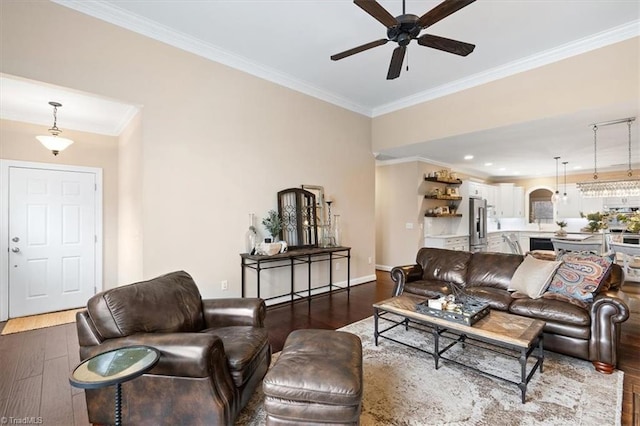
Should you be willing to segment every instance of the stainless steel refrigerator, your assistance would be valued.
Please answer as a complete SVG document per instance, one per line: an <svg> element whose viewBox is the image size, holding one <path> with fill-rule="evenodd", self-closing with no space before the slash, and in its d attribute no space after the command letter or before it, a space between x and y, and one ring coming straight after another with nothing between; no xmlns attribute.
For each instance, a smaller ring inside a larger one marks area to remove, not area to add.
<svg viewBox="0 0 640 426"><path fill-rule="evenodd" d="M470 197L469 202L470 209L469 222L469 248L471 252L487 251L487 236L486 232L487 220L487 200L480 198Z"/></svg>

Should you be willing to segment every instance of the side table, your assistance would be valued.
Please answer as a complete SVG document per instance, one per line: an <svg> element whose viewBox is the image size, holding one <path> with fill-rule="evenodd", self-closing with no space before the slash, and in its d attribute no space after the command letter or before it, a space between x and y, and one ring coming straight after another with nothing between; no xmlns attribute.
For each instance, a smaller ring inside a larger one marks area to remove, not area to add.
<svg viewBox="0 0 640 426"><path fill-rule="evenodd" d="M121 384L140 376L151 369L159 360L160 352L154 348L146 346L129 346L102 353L85 360L76 367L71 374L69 380L70 384L76 387L86 389L94 389L116 384L115 401L115 426L121 426Z"/></svg>

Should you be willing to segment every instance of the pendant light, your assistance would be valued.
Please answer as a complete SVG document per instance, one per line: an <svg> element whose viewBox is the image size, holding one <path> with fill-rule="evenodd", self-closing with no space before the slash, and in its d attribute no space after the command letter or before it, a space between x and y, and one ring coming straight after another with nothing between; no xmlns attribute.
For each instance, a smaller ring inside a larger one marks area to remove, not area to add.
<svg viewBox="0 0 640 426"><path fill-rule="evenodd" d="M562 163L564 167L564 192L562 198L562 202L565 204L569 203L568 202L567 187L566 178L566 165L569 163L566 161L562 162Z"/></svg>
<svg viewBox="0 0 640 426"><path fill-rule="evenodd" d="M631 179L633 175L631 157L631 148L632 144L631 139L631 125L636 120L636 116L627 118L597 123L590 125L592 127L594 136L594 166L593 181L587 182L580 182L576 184L578 189L583 197L589 198L604 197L617 197L640 196L640 179ZM630 178L626 180L602 181L598 181L597 160L597 130L601 127L618 124L627 123L628 127L628 165L627 176Z"/></svg>
<svg viewBox="0 0 640 426"><path fill-rule="evenodd" d="M49 130L51 136L35 136L47 149L51 150L54 156L58 155L58 153L73 144L72 140L65 138L59 137L59 135L62 131L57 127L57 108L62 107L62 104L54 101L50 101L49 105L53 106L53 115L54 119L53 126Z"/></svg>
<svg viewBox="0 0 640 426"><path fill-rule="evenodd" d="M552 196L551 198L551 202L555 204L556 203L560 200L560 196L558 188L558 160L561 158L557 156L554 158L556 162L556 179L555 192Z"/></svg>

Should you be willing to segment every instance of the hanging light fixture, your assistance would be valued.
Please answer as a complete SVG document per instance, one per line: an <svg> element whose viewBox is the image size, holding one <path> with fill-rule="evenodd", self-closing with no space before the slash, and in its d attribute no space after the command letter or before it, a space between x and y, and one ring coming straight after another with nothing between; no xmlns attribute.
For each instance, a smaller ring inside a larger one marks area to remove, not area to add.
<svg viewBox="0 0 640 426"><path fill-rule="evenodd" d="M569 203L568 202L567 187L566 178L566 165L569 163L566 161L562 162L562 163L564 167L564 192L562 198L562 202L565 204Z"/></svg>
<svg viewBox="0 0 640 426"><path fill-rule="evenodd" d="M633 175L631 157L631 123L636 120L636 116L627 118L592 124L591 126L594 133L594 168L593 181L577 183L577 188L585 198L608 197L617 197L640 196L640 179L615 180L611 181L597 181L598 177L597 164L597 133L598 127L613 125L623 123L627 123L628 127L628 165L627 176L632 179Z"/></svg>
<svg viewBox="0 0 640 426"><path fill-rule="evenodd" d="M57 102L51 101L50 100L49 105L53 106L53 115L54 119L53 126L49 130L51 136L35 136L47 149L51 150L54 156L68 147L73 144L72 140L65 138L59 137L59 135L62 131L57 127L57 109L63 105Z"/></svg>
<svg viewBox="0 0 640 426"><path fill-rule="evenodd" d="M556 179L555 192L552 196L551 198L551 202L555 204L556 203L560 200L560 196L558 188L558 160L561 158L557 156L554 158L556 162Z"/></svg>

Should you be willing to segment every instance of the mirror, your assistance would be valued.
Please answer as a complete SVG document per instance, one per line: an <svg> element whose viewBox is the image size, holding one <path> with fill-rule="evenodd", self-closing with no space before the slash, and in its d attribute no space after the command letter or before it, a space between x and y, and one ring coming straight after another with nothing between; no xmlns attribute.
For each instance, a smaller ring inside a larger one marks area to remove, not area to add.
<svg viewBox="0 0 640 426"><path fill-rule="evenodd" d="M279 214L282 220L282 238L288 245L290 249L296 249L318 247L318 232L317 234L318 219L316 213L316 197L312 192L298 188L289 188L281 191L277 193Z"/></svg>
<svg viewBox="0 0 640 426"><path fill-rule="evenodd" d="M528 223L553 223L554 207L551 198L554 192L545 188L540 188L533 190L529 194L528 206L529 208Z"/></svg>

